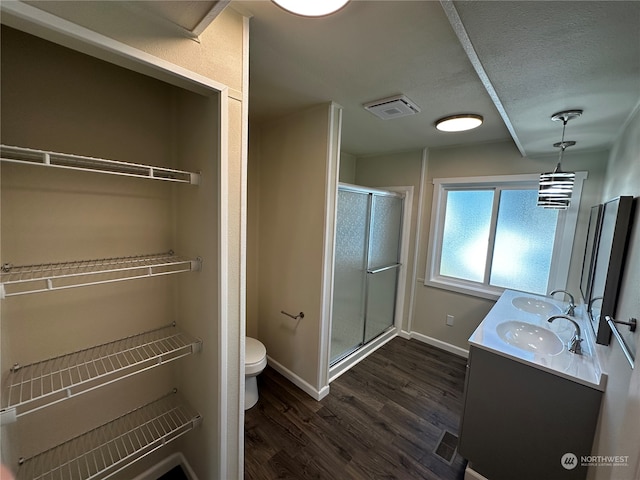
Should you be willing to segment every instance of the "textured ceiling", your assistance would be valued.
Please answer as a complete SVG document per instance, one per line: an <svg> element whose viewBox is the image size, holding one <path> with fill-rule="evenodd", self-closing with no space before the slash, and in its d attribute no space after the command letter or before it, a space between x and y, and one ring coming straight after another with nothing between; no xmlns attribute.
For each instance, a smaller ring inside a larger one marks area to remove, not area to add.
<svg viewBox="0 0 640 480"><path fill-rule="evenodd" d="M265 121L320 102L334 101L343 106L343 149L352 154L363 155L418 148L478 143L510 138L509 127L515 142L528 156L558 151L551 146L560 139L561 125L549 120L552 114L567 108L584 109L584 115L567 126L567 137L579 143L574 149L608 149L640 99L640 2L580 1L471 1L444 3L458 15L469 45L487 76L482 82L441 4L435 1L353 1L336 14L315 20L291 15L267 1L232 1L251 14L250 55L250 120ZM423 109L420 114L395 120L380 120L361 108L363 103L403 92ZM441 116L463 112L479 113L485 117L485 124L475 131L448 135L434 130L433 122ZM494 89L495 99L488 94L486 87Z"/></svg>
<svg viewBox="0 0 640 480"><path fill-rule="evenodd" d="M335 15L319 19L311 19L290 15L269 2L239 2L252 12L250 40L250 116L252 121L264 121L319 102L334 101L343 107L343 150L356 155L362 155L436 146L482 142L509 138L509 134L449 24L439 2L355 1ZM362 108L362 104L401 93L405 94L422 109L420 114L393 120L381 120ZM462 134L444 134L435 130L432 123L440 117L461 112L480 113L485 116L485 123L480 129Z"/></svg>
<svg viewBox="0 0 640 480"><path fill-rule="evenodd" d="M141 10L179 26L187 31L199 34L229 2L229 0L216 0L212 1L196 0L182 0L142 1L141 0L121 2L129 8Z"/></svg>
<svg viewBox="0 0 640 480"><path fill-rule="evenodd" d="M406 150L488 142L512 138L522 153L531 156L558 152L552 145L560 139L561 125L550 120L551 115L564 109L583 109L585 114L567 125L567 139L579 142L570 151L610 148L640 100L640 1L577 0L565 1L517 1L353 0L336 14L320 18L305 18L288 13L267 0L251 1L233 0L230 6L250 16L250 121L261 123L322 102L334 101L343 107L343 150L358 156ZM229 0L209 1L175 1L29 2L45 10L55 3L58 11L91 4L88 11L97 23L113 17L115 11L138 22L147 35L196 37L226 5ZM363 109L363 103L404 93L422 109L419 114L392 120L381 120ZM438 117L465 112L484 115L485 123L474 131L459 133L441 133L432 126Z"/></svg>
<svg viewBox="0 0 640 480"><path fill-rule="evenodd" d="M547 150L560 139L561 125L549 120L551 114L568 109L583 109L583 116L567 124L567 139L578 141L575 149L594 149L610 146L640 98L640 2L580 1L530 1L468 2L454 3L471 41L500 98L526 152L532 155Z"/></svg>

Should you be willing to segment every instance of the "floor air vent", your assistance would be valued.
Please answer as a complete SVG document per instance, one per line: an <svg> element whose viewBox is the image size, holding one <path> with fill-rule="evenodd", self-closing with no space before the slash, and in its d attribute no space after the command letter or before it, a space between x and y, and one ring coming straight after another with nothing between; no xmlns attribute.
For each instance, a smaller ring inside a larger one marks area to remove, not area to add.
<svg viewBox="0 0 640 480"><path fill-rule="evenodd" d="M451 464L453 461L457 449L458 437L447 431L444 431L440 440L434 452L438 456L443 459L446 463Z"/></svg>
<svg viewBox="0 0 640 480"><path fill-rule="evenodd" d="M387 120L415 114L421 111L419 107L405 96L403 95L399 95L397 96L391 97L364 104L364 108L381 119Z"/></svg>

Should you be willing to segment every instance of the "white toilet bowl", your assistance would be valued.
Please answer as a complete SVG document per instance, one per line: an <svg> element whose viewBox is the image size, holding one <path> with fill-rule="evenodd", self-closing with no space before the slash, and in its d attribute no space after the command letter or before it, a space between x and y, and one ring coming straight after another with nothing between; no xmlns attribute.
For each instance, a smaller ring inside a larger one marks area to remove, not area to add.
<svg viewBox="0 0 640 480"><path fill-rule="evenodd" d="M257 376L263 371L267 364L266 349L264 345L259 341L250 337L246 337L245 352L245 410L251 409L257 402L259 397L257 383Z"/></svg>

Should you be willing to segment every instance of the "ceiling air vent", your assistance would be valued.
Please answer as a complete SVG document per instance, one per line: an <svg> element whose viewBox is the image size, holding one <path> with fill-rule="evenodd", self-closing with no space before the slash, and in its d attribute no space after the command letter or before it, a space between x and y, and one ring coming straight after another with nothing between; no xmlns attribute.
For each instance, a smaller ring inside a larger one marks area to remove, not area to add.
<svg viewBox="0 0 640 480"><path fill-rule="evenodd" d="M384 120L397 118L418 113L421 111L419 107L404 95L399 95L387 98L368 103L363 105L365 109L380 118Z"/></svg>

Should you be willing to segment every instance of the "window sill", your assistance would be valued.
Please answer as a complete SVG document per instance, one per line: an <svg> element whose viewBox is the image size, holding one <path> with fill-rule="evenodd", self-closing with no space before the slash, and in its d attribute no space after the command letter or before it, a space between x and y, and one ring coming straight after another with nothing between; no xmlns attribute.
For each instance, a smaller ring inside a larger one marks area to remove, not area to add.
<svg viewBox="0 0 640 480"><path fill-rule="evenodd" d="M504 291L504 289L493 287L486 287L481 285L465 284L458 281L454 281L440 277L439 278L424 279L424 285L467 295L492 300L496 300L501 296Z"/></svg>

